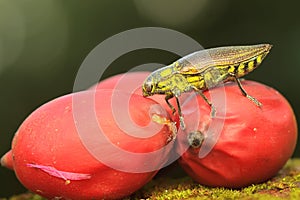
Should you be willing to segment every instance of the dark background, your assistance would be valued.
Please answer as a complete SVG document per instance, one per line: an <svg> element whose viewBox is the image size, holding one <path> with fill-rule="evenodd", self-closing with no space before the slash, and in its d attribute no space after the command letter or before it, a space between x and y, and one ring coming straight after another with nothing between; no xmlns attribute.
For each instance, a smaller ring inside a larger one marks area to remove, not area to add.
<svg viewBox="0 0 300 200"><path fill-rule="evenodd" d="M40 105L56 97L72 92L73 85L77 71L87 54L97 45L109 37L120 32L134 28L152 26L170 28L181 32L195 39L205 48L228 45L270 43L274 45L273 49L261 67L246 78L259 81L277 89L287 98L293 107L297 118L300 113L300 97L299 92L300 80L299 76L300 70L300 1L248 0L216 0L166 1L122 0L116 1L42 0L44 1L32 0L15 1L11 0L0 0L0 89L1 93L0 104L0 156L9 150L11 141L18 127L27 116ZM168 64L178 57L170 53L157 50L140 50L124 55L114 62L104 74L104 78L119 73L124 72L139 64L154 62ZM0 191L0 198L26 191L20 184L12 171L0 167L1 184ZM300 156L299 144L293 156Z"/></svg>

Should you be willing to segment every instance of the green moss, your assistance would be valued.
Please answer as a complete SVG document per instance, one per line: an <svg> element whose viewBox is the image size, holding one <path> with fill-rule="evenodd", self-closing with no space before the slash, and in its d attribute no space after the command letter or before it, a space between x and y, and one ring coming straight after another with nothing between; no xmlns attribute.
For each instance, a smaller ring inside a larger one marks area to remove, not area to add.
<svg viewBox="0 0 300 200"><path fill-rule="evenodd" d="M190 178L186 176L179 178L169 178L171 177L162 175L149 183L144 187L131 196L125 199L129 200L134 199L147 199L160 200L183 199L219 200L231 200L235 199L248 200L266 200L264 199L280 200L285 199L296 200L300 199L300 159L293 159L288 162L283 169L279 172L277 176L264 183L256 184L240 189L236 189L216 188L206 187L196 183ZM22 199L39 200L43 199L37 195L31 194L25 194L12 197L8 200L18 200Z"/></svg>
<svg viewBox="0 0 300 200"><path fill-rule="evenodd" d="M40 196L36 194L28 193L24 194L23 194L10 197L9 200L46 200ZM7 199L2 199L5 200Z"/></svg>
<svg viewBox="0 0 300 200"><path fill-rule="evenodd" d="M264 183L256 184L240 189L212 188L203 186L194 182L190 178L186 177L177 179L172 179L164 177L161 177L153 181L135 194L129 199L153 199L157 200L166 199L201 199L206 200L210 199L221 200L242 199L246 200L255 199L259 200L272 199L276 200L289 199L296 200L300 199L300 159L293 159L288 162L283 169L279 172L277 176Z"/></svg>

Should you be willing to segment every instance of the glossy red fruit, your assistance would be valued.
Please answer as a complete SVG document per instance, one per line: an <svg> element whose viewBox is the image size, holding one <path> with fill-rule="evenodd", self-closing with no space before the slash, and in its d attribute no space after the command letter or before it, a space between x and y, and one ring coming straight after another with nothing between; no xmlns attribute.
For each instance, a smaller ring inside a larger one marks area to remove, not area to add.
<svg viewBox="0 0 300 200"><path fill-rule="evenodd" d="M11 163L18 178L28 189L45 197L50 198L81 199L118 199L133 193L149 181L164 164L167 160L168 153L172 146L172 134L168 127L151 122L151 114L149 110L153 113L161 111L157 103L152 100L134 94L130 96L121 91L107 90L97 90L95 94L90 91L76 93L64 96L49 102L36 110L22 123L15 136L11 153L5 155L0 163L7 164ZM90 103L95 99L95 106L90 107Z"/></svg>
<svg viewBox="0 0 300 200"><path fill-rule="evenodd" d="M260 108L247 98L242 95L238 87L235 83L225 84L225 103L216 103L216 117L211 120L209 107L199 95L197 99L200 110L199 117L195 119L191 113L185 114L185 121L188 127L185 134L179 134L178 149L179 153L185 151L188 142L187 139L189 132L196 131L188 128L196 124L196 130L201 131L199 140L195 134L189 140L197 146L202 133L204 137L203 143L200 147L196 148L189 147L183 154L179 160L180 164L187 173L196 181L202 184L210 186L219 186L233 188L238 188L265 181L274 176L283 166L290 157L295 149L297 138L297 126L293 110L285 98L277 91L265 85L251 81L243 81L242 84L248 93L259 100L264 105ZM222 93L223 87L219 87L205 92L205 95L216 96L220 93ZM187 103L183 112L190 109L192 104Z"/></svg>

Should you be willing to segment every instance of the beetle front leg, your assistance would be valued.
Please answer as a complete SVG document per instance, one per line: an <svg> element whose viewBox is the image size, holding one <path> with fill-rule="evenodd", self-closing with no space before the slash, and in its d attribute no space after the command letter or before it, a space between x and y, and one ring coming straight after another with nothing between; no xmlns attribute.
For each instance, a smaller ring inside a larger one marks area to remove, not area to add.
<svg viewBox="0 0 300 200"><path fill-rule="evenodd" d="M173 94L169 94L165 96L165 100L167 104L172 111L172 113L173 115L176 111L175 107L169 102L169 98L170 99L174 97Z"/></svg>
<svg viewBox="0 0 300 200"><path fill-rule="evenodd" d="M180 122L180 126L182 129L183 131L185 128L184 117L183 119L180 103L178 97L175 97L178 109L178 113ZM169 98L170 99L174 97L173 93L172 95L167 95L165 98L167 105L171 108L173 115L176 111L176 110L173 105L169 102Z"/></svg>
<svg viewBox="0 0 300 200"><path fill-rule="evenodd" d="M180 103L178 97L175 96L178 109L178 113L180 122L180 127L183 129L181 130L185 130L185 126L186 127L184 122L184 118L182 114Z"/></svg>

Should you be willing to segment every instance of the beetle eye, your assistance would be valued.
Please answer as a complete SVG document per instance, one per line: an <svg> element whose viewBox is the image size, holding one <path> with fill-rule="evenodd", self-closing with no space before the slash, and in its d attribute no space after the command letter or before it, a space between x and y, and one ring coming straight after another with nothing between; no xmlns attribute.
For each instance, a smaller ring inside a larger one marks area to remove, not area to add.
<svg viewBox="0 0 300 200"><path fill-rule="evenodd" d="M148 81L144 83L143 88L143 96L145 97L153 95L153 92L154 86L150 81L149 83Z"/></svg>
<svg viewBox="0 0 300 200"><path fill-rule="evenodd" d="M150 83L146 83L145 85L145 89L147 93L151 93L153 88L153 85Z"/></svg>

